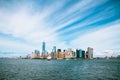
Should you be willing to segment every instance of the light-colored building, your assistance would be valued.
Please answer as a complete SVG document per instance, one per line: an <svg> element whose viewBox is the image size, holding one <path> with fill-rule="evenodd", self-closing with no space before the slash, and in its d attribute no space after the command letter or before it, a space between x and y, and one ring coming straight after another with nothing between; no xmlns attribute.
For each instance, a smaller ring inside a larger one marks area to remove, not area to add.
<svg viewBox="0 0 120 80"><path fill-rule="evenodd" d="M71 48L70 48L64 52L66 60L67 59L75 58L75 55Z"/></svg>
<svg viewBox="0 0 120 80"><path fill-rule="evenodd" d="M89 47L87 49L87 54L89 59L93 59L93 48Z"/></svg>

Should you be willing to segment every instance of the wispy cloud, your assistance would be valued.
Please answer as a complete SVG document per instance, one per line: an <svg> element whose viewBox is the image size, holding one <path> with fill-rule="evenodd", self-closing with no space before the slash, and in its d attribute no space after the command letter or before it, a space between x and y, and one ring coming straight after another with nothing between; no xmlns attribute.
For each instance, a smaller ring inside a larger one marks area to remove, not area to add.
<svg viewBox="0 0 120 80"><path fill-rule="evenodd" d="M71 45L77 48L82 47L80 48L86 49L87 46L94 47L95 50L100 51L99 54L101 52L102 55L103 51L110 49L119 50L119 48L120 38L118 37L120 33L119 28L120 28L120 24L115 24L117 25L112 25L108 27L94 31L95 32L89 32L89 33L82 36L79 36L76 40L75 38L72 42L71 40Z"/></svg>
<svg viewBox="0 0 120 80"><path fill-rule="evenodd" d="M87 1L81 0L72 0L68 1L64 0L58 1L60 0L53 1L45 0L47 1L41 0L35 0L37 1L32 0L28 1L22 0L21 1L13 0L8 1L6 0L1 0L0 3L0 39L1 37L0 41L1 47L0 45L1 50L6 50L10 51L15 48L12 47L15 47L16 51L23 50L32 50L36 48L40 50L41 50L41 42L44 41L47 43L47 50L51 50L52 46L56 45L59 48L69 48L67 47L76 48L82 48L84 49L88 47L88 46L92 46L93 47L98 51L109 49L116 49L120 48L118 44L120 40L117 35L120 34L119 27L120 13L119 9L120 1L116 0L117 1L103 0L98 1L88 0ZM102 36L101 33L105 33ZM18 40L20 41L16 41L16 39ZM9 49L10 46L11 48L12 49ZM101 44L103 43L104 45Z"/></svg>

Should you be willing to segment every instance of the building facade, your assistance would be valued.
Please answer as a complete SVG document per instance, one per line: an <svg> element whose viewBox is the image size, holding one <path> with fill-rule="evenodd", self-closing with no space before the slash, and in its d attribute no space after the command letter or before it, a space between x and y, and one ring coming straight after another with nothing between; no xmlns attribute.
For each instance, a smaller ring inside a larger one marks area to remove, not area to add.
<svg viewBox="0 0 120 80"><path fill-rule="evenodd" d="M45 42L42 42L42 56L46 56L46 48L45 50L46 46Z"/></svg>
<svg viewBox="0 0 120 80"><path fill-rule="evenodd" d="M89 59L93 59L93 48L89 47L87 49L87 54Z"/></svg>

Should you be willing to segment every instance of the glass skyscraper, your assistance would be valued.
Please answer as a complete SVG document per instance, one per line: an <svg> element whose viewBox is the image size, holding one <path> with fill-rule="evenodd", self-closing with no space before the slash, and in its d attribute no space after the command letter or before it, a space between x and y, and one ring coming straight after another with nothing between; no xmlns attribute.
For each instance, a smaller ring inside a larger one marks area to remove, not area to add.
<svg viewBox="0 0 120 80"><path fill-rule="evenodd" d="M42 54L45 54L45 50L46 52L45 47L45 42L42 42Z"/></svg>
<svg viewBox="0 0 120 80"><path fill-rule="evenodd" d="M56 46L53 46L53 52L56 52Z"/></svg>
<svg viewBox="0 0 120 80"><path fill-rule="evenodd" d="M82 51L83 50L79 49L79 58L82 58Z"/></svg>
<svg viewBox="0 0 120 80"><path fill-rule="evenodd" d="M56 56L56 46L53 46L52 53L52 57L55 58Z"/></svg>
<svg viewBox="0 0 120 80"><path fill-rule="evenodd" d="M39 50L35 50L34 52L35 54L39 54L40 53Z"/></svg>

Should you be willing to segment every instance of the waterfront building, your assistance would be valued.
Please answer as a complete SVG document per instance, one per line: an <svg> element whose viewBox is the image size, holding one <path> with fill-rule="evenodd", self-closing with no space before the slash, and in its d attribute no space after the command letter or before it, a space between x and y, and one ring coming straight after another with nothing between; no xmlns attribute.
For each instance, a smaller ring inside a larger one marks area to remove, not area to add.
<svg viewBox="0 0 120 80"><path fill-rule="evenodd" d="M82 58L83 54L82 53L82 49L76 49L76 58Z"/></svg>
<svg viewBox="0 0 120 80"><path fill-rule="evenodd" d="M41 58L46 58L47 56L46 46L45 42L42 42L42 53Z"/></svg>
<svg viewBox="0 0 120 80"><path fill-rule="evenodd" d="M86 51L86 58L88 58L88 51Z"/></svg>
<svg viewBox="0 0 120 80"><path fill-rule="evenodd" d="M54 55L53 48L51 54L52 59L54 59Z"/></svg>
<svg viewBox="0 0 120 80"><path fill-rule="evenodd" d="M86 54L84 50L82 50L82 58L85 59L86 59Z"/></svg>
<svg viewBox="0 0 120 80"><path fill-rule="evenodd" d="M56 58L59 58L59 55L61 51L61 49L57 49L56 56Z"/></svg>
<svg viewBox="0 0 120 80"><path fill-rule="evenodd" d="M40 54L39 50L35 50L34 53L34 58L37 58L35 59L40 58Z"/></svg>
<svg viewBox="0 0 120 80"><path fill-rule="evenodd" d="M84 58L84 59L89 57L86 56L88 56L87 52L86 54L84 50L80 49L76 49L76 58Z"/></svg>
<svg viewBox="0 0 120 80"><path fill-rule="evenodd" d="M74 54L71 48L69 48L65 53L65 58L68 59L74 58Z"/></svg>
<svg viewBox="0 0 120 80"><path fill-rule="evenodd" d="M89 47L87 49L87 54L89 59L93 59L93 48Z"/></svg>
<svg viewBox="0 0 120 80"><path fill-rule="evenodd" d="M55 59L56 53L56 46L53 46L52 53L52 58Z"/></svg>
<svg viewBox="0 0 120 80"><path fill-rule="evenodd" d="M60 51L62 50L61 49L57 49L56 56L57 59L64 59L65 57L64 53Z"/></svg>
<svg viewBox="0 0 120 80"><path fill-rule="evenodd" d="M79 58L79 51L80 50L76 49L76 58Z"/></svg>
<svg viewBox="0 0 120 80"><path fill-rule="evenodd" d="M79 49L79 58L82 58L82 49Z"/></svg>
<svg viewBox="0 0 120 80"><path fill-rule="evenodd" d="M40 54L39 50L34 50L34 52L32 52L32 54L30 56L31 59L36 59L40 58Z"/></svg>
<svg viewBox="0 0 120 80"><path fill-rule="evenodd" d="M45 54L46 50L45 49L45 42L42 42L42 54Z"/></svg>
<svg viewBox="0 0 120 80"><path fill-rule="evenodd" d="M61 49L57 49L57 52L61 52Z"/></svg>
<svg viewBox="0 0 120 80"><path fill-rule="evenodd" d="M73 58L76 58L77 54L76 56L76 52L73 51L72 54L73 52Z"/></svg>
<svg viewBox="0 0 120 80"><path fill-rule="evenodd" d="M32 51L31 57L30 55L31 59L32 59L36 56L35 55Z"/></svg>
<svg viewBox="0 0 120 80"><path fill-rule="evenodd" d="M36 54L40 54L39 50L35 50L34 53Z"/></svg>

